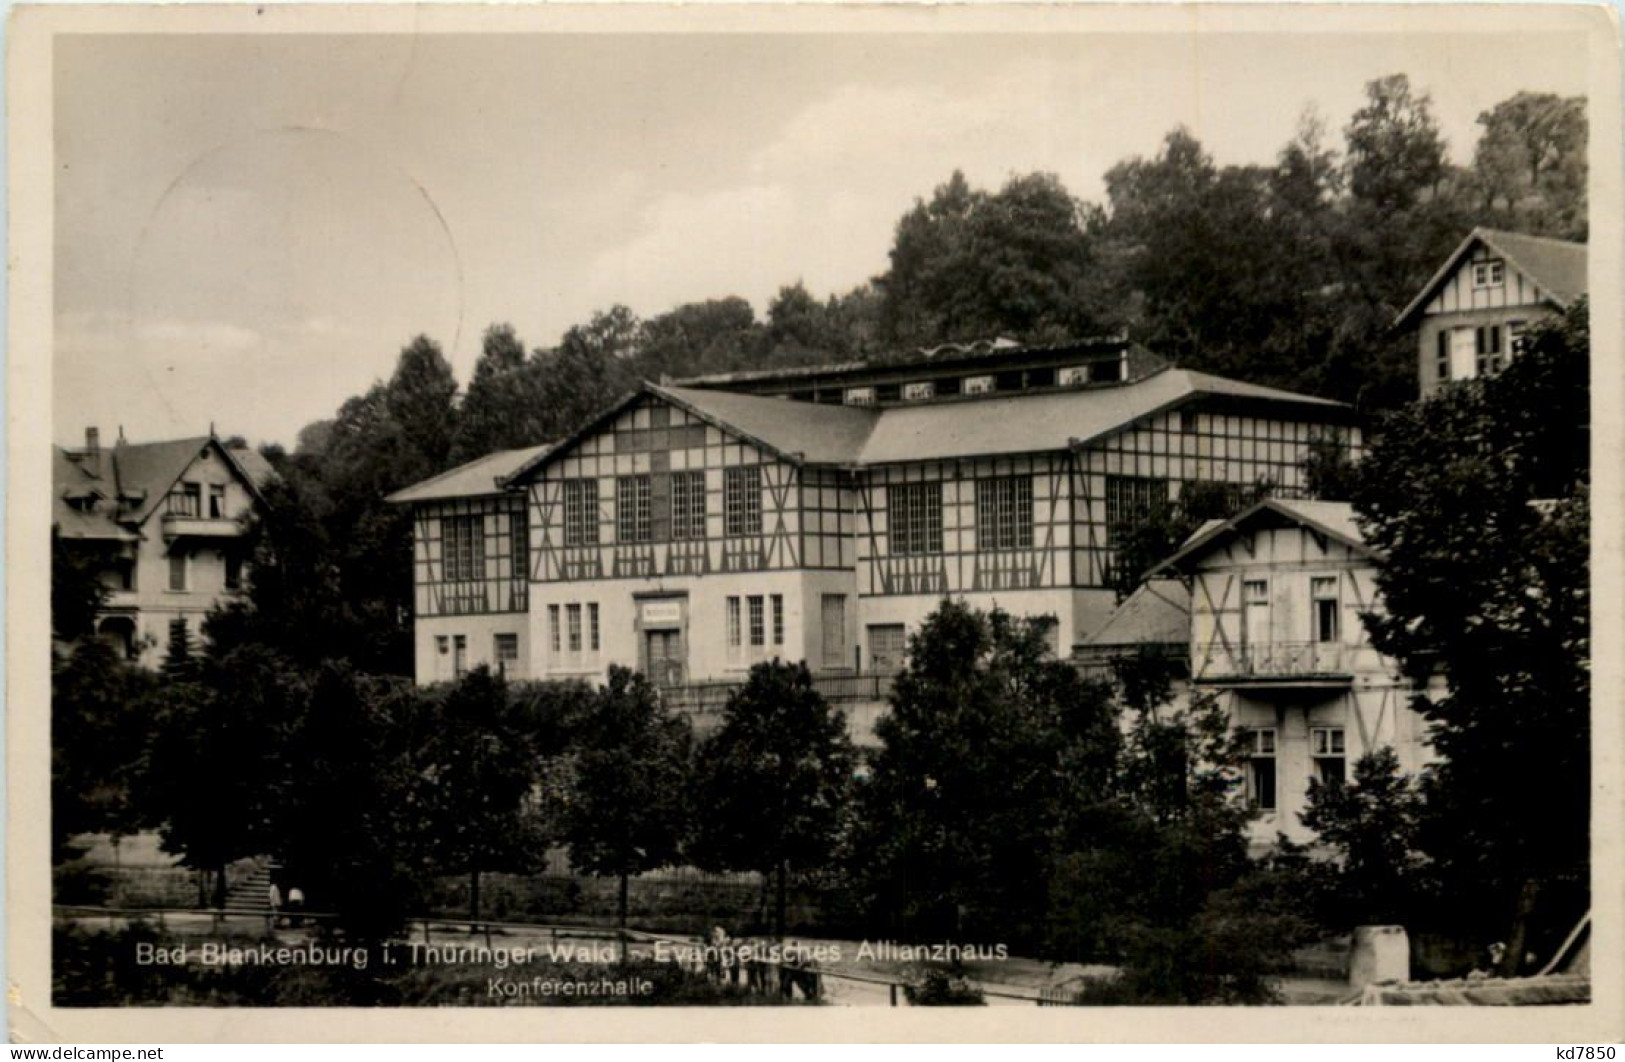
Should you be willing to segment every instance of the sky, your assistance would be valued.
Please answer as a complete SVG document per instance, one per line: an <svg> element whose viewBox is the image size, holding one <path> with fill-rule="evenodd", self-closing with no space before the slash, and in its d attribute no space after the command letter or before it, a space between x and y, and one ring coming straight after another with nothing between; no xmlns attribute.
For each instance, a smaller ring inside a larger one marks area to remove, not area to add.
<svg viewBox="0 0 1625 1062"><path fill-rule="evenodd" d="M1155 35L914 33L823 35L73 35L57 39L54 73L55 204L53 439L75 445L89 424L136 441L216 431L292 447L298 430L390 373L401 348L420 332L438 340L466 383L488 324L510 321L528 346L553 346L566 329L619 302L648 317L687 301L743 295L762 313L779 287L800 280L820 299L883 273L897 218L958 168L984 188L1035 169L1056 173L1076 196L1103 200L1102 175L1119 160L1154 155L1167 131L1184 124L1222 164L1271 162L1312 104L1337 145L1369 79L1401 71L1428 93L1455 160L1470 161L1478 114L1521 89L1583 95L1588 74L1572 37L1503 34Z"/></svg>

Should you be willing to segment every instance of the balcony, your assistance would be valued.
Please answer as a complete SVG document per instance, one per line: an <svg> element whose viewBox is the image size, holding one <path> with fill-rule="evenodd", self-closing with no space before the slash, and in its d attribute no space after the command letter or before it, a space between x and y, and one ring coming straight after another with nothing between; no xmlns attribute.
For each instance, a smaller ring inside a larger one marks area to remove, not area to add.
<svg viewBox="0 0 1625 1062"><path fill-rule="evenodd" d="M1233 687L1332 688L1347 686L1352 682L1349 657L1352 648L1339 643L1327 642L1272 642L1227 650L1217 644L1196 660L1196 682Z"/></svg>
<svg viewBox="0 0 1625 1062"><path fill-rule="evenodd" d="M222 517L209 517L187 512L167 512L162 517L162 533L165 540L171 542L180 538L240 538L244 533L244 524L237 519Z"/></svg>

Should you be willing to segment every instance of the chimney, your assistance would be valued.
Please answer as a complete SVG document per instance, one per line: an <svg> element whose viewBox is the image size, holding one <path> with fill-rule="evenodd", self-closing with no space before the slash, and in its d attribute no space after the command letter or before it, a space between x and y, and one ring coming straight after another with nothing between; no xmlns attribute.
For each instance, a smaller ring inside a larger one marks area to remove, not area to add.
<svg viewBox="0 0 1625 1062"><path fill-rule="evenodd" d="M99 454L99 428L92 426L86 428L85 433L85 448L87 453L91 455L95 455Z"/></svg>

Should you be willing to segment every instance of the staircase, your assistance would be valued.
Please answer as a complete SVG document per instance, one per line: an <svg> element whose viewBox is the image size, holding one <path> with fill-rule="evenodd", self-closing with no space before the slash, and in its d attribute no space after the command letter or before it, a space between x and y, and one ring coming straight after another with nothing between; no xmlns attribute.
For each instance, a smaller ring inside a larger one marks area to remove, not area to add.
<svg viewBox="0 0 1625 1062"><path fill-rule="evenodd" d="M280 869L280 865L269 861L256 860L248 873L229 887L222 910L229 914L242 914L265 915L269 910L269 889L275 873Z"/></svg>

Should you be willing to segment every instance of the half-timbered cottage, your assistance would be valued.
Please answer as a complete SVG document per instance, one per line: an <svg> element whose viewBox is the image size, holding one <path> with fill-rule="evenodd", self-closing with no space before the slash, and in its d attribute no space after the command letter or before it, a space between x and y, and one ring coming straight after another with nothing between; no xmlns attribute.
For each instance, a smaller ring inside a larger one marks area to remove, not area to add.
<svg viewBox="0 0 1625 1062"><path fill-rule="evenodd" d="M1193 694L1217 696L1248 739L1247 796L1261 812L1252 827L1255 842L1268 843L1279 833L1303 842L1311 835L1299 820L1312 780L1342 782L1354 760L1385 745L1394 748L1405 771L1418 771L1428 759L1424 720L1411 706L1415 692L1394 663L1371 646L1361 616L1382 609L1375 584L1378 556L1362 539L1347 503L1271 498L1227 520L1210 522L1153 572L1181 577L1190 591L1190 681Z"/></svg>
<svg viewBox="0 0 1625 1062"><path fill-rule="evenodd" d="M1418 381L1424 399L1450 382L1495 375L1515 353L1523 331L1537 320L1566 309L1587 292L1587 246L1579 243L1477 227L1462 242L1395 321L1397 327L1418 330Z"/></svg>
<svg viewBox="0 0 1625 1062"><path fill-rule="evenodd" d="M1353 451L1361 441L1351 409L1338 403L1173 368L1120 340L1047 348L950 349L908 362L741 374L639 388L555 447L457 471L394 496L418 507L419 678L428 681L456 674L456 632L446 629L447 589L506 573L492 539L509 540L522 504L528 532L528 619L512 672L538 678L599 678L613 663L640 669L690 707L719 703L755 661L777 657L808 662L826 693L847 703L883 701L886 677L901 666L908 636L946 595L1047 619L1057 653L1067 654L1103 624L1116 602L1112 582L1116 543L1127 527L1195 480L1243 488L1265 481L1289 497L1302 491L1301 463L1313 439L1334 438ZM485 569L446 573L446 480L476 481ZM469 628L467 666L477 663L473 641L498 635ZM449 638L450 666L426 666L443 657L439 637ZM516 588L503 615L518 616Z"/></svg>
<svg viewBox="0 0 1625 1062"><path fill-rule="evenodd" d="M519 678L531 673L528 599L529 537L525 496L502 486L503 477L547 450L546 445L492 453L391 495L387 500L412 506L414 571L414 646L416 680L421 683L451 680L482 664Z"/></svg>

